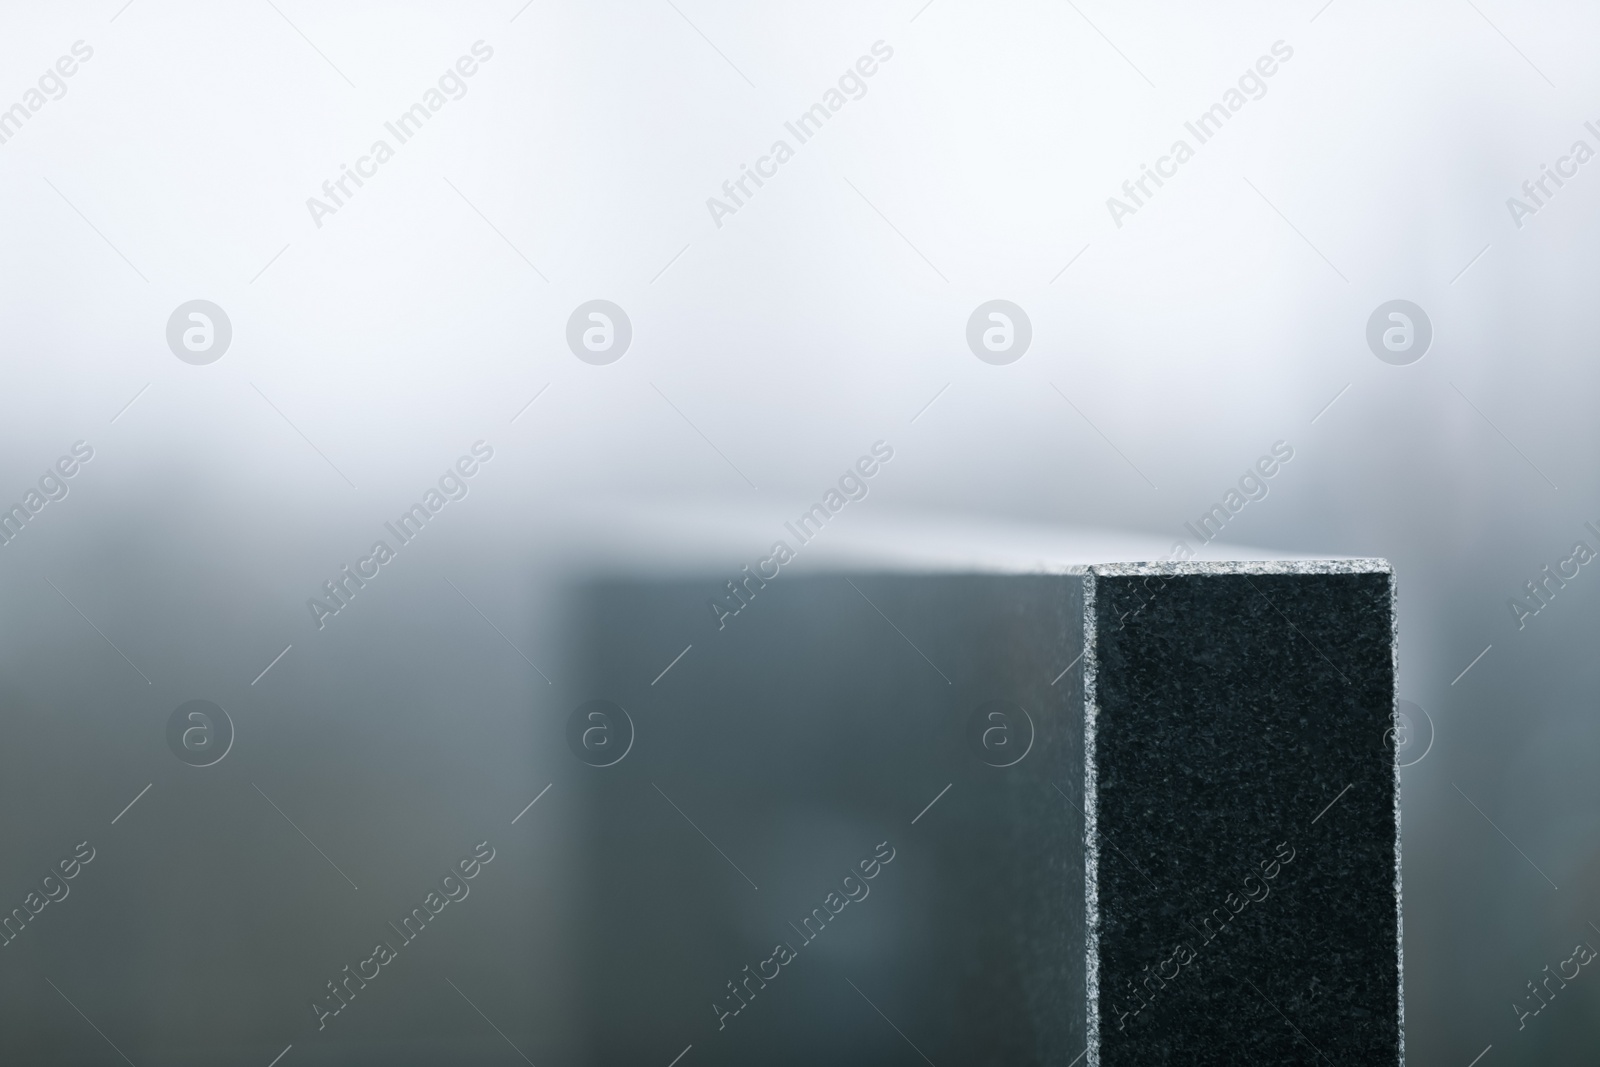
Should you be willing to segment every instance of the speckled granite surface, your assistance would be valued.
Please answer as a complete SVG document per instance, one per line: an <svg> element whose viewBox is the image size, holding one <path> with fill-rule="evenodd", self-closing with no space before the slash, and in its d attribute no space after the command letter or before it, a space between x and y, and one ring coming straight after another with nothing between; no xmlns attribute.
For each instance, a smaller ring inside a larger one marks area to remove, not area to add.
<svg viewBox="0 0 1600 1067"><path fill-rule="evenodd" d="M1392 574L1381 560L1323 563L1122 565L1091 568L1086 591L1086 879L1090 1065L1398 1064L1403 1056L1396 772L1388 736L1394 699Z"/></svg>

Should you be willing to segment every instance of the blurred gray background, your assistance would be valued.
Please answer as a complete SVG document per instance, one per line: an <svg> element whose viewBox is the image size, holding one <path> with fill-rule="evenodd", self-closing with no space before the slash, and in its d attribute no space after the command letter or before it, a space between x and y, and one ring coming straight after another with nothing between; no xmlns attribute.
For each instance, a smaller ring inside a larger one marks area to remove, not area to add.
<svg viewBox="0 0 1600 1067"><path fill-rule="evenodd" d="M1190 5L902 3L354 4L109 2L0 11L0 187L8 210L0 256L0 504L30 513L0 552L0 907L16 908L81 840L97 855L0 955L0 1025L11 1057L39 1063L345 1061L384 1054L380 988L319 1033L304 1002L481 840L498 850L466 900L441 913L453 955L391 972L396 1049L494 1062L571 1060L567 1018L603 1010L562 978L579 945L562 919L584 824L563 727L574 703L557 668L573 635L556 591L589 574L735 576L879 439L895 455L784 573L858 565L1022 568L1162 556L1374 555L1393 561L1400 592L1400 696L1420 709L1402 751L1407 1052L1417 1065L1576 1063L1592 1045L1600 982L1583 972L1545 1005L1529 991L1583 942L1600 946L1600 734L1594 704L1600 596L1573 543L1600 552L1592 353L1600 141L1594 7L1488 1ZM494 458L321 630L307 605L480 439ZM221 763L186 767L165 740L172 710L195 698L226 708L237 737ZM597 298L623 309L632 337L621 357L569 347L569 318ZM1279 442L1294 453L1206 546L1189 529ZM1026 314L1031 342L981 359L967 341L973 312L998 298ZM169 344L169 319L195 299L222 309L232 339L195 350ZM1410 301L1411 345L1369 345L1369 321L1391 300ZM81 440L94 454L60 482L46 473ZM819 102L829 117L803 142L786 127ZM664 632L647 681L690 641ZM313 212L346 166L369 174ZM1186 125L1222 104L1204 144ZM404 143L385 126L422 104ZM920 778L906 787L907 816L927 799ZM748 166L771 175L727 194Z"/></svg>

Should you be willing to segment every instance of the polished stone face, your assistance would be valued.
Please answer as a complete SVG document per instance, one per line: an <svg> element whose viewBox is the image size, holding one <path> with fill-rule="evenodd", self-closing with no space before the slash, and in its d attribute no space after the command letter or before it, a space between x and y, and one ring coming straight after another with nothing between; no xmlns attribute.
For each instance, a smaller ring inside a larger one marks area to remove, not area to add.
<svg viewBox="0 0 1600 1067"><path fill-rule="evenodd" d="M582 797L571 802L588 820L577 931L590 1063L665 1062L689 1043L702 1064L870 1064L945 1063L1067 1064L1084 1052L1081 576L785 576L767 583L722 630L704 602L716 583L618 584L588 590L579 612L584 683L627 711L637 733L633 752L614 766L584 772ZM656 673L692 641L693 648L655 682Z"/></svg>

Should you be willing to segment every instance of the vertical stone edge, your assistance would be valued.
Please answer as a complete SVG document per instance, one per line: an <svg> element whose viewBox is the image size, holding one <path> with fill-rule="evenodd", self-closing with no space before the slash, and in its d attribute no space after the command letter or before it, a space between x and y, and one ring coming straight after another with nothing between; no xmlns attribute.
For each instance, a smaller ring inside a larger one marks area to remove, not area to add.
<svg viewBox="0 0 1600 1067"><path fill-rule="evenodd" d="M1392 758L1394 779L1393 800L1395 826L1394 861L1394 887L1396 914L1396 954L1398 1059L1399 1067L1405 1067L1405 1029L1402 869L1401 803L1401 781L1398 745L1392 745ZM1398 624L1396 575L1391 567L1387 574L1389 597L1391 673L1391 723L1397 724L1398 706Z"/></svg>
<svg viewBox="0 0 1600 1067"><path fill-rule="evenodd" d="M1084 832L1086 1013L1085 1018L1086 1048L1086 1067L1100 1067L1099 946L1100 920L1098 902L1098 794L1096 757L1097 701L1097 631L1096 620L1097 580L1092 570L1083 575L1083 654L1082 661L1084 752L1083 792Z"/></svg>

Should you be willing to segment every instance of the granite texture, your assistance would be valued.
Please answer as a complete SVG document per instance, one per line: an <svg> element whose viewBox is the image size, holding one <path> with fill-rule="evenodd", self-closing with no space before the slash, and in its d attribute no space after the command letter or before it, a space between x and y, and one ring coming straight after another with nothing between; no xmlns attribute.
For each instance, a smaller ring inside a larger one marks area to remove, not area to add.
<svg viewBox="0 0 1600 1067"><path fill-rule="evenodd" d="M1403 1060L1398 852L1398 786L1390 735L1394 697L1393 576L1380 560L1305 563L1121 565L1091 568L1085 603L1087 961L1090 994L1088 1064L1397 1064Z"/></svg>

